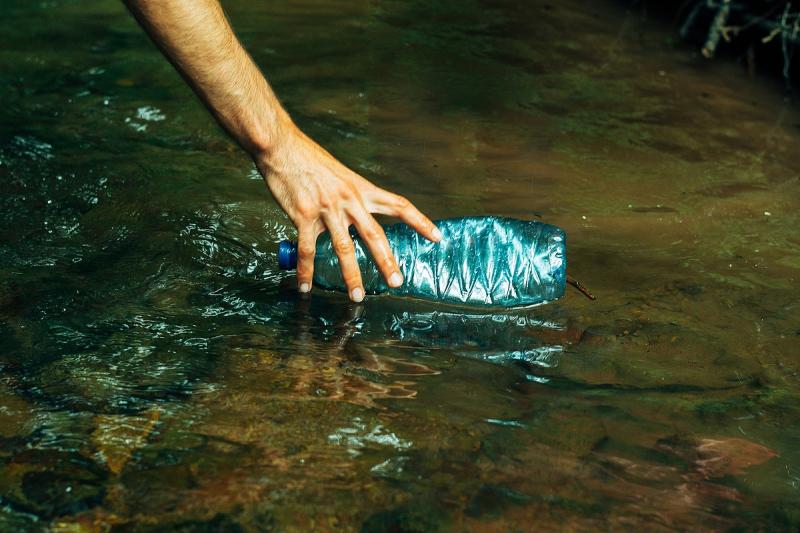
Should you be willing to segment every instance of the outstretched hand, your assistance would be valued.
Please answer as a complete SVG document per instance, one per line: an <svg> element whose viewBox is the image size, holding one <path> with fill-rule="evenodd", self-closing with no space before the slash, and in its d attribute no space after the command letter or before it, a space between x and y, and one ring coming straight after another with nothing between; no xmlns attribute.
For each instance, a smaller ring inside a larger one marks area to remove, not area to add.
<svg viewBox="0 0 800 533"><path fill-rule="evenodd" d="M398 217L431 241L441 240L441 232L405 198L379 188L347 168L298 129L282 107L268 83L234 34L218 0L123 0L137 19L226 130L252 156L275 198L296 226L299 234L297 275L299 291L308 292L312 284L316 238L328 229L351 300L361 301L365 294L352 240L348 231L351 224L355 226L390 287L400 286L403 280L385 234L371 214L379 213Z"/></svg>
<svg viewBox="0 0 800 533"><path fill-rule="evenodd" d="M291 133L283 136L278 146L267 154L256 156L256 164L276 200L295 225L298 232L297 282L300 292L311 291L317 237L326 230L330 233L332 245L337 256L351 301L360 302L364 296L364 289L349 226L354 225L370 252L378 268L390 287L399 287L404 281L384 232L372 214L382 214L397 217L428 239L437 243L443 236L432 222L405 198L380 188L346 167L325 150L297 129L293 127Z"/></svg>

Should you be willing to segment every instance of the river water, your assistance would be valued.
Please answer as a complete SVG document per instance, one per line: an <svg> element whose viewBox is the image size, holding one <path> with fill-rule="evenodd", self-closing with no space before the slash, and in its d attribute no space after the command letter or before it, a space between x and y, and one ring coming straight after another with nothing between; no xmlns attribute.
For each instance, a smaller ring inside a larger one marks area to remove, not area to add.
<svg viewBox="0 0 800 533"><path fill-rule="evenodd" d="M3 2L0 83L0 530L119 531L493 531L623 529L796 529L800 524L800 214L800 116L773 81L747 78L742 67L724 60L707 62L688 47L672 44L672 28L618 2L330 1L224 2L236 30L300 126L354 170L411 199L432 218L488 214L545 220L567 231L570 272L598 295L593 303L572 290L561 301L539 308L491 312L378 296L354 306L342 295L317 290L309 300L298 297L291 275L277 271L275 245L294 231L241 151L227 139L117 1Z"/></svg>

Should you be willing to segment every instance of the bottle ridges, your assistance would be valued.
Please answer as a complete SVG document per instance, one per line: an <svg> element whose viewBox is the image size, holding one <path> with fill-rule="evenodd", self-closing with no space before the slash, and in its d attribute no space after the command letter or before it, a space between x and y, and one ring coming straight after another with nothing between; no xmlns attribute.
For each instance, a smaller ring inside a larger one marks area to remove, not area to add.
<svg viewBox="0 0 800 533"><path fill-rule="evenodd" d="M404 223L385 227L386 234L405 280L403 286L391 290L384 282L362 240L355 235L354 242L365 290L372 294L387 292L396 295L417 297L457 304L506 307L537 304L555 300L563 295L566 281L566 242L563 230L545 223L490 216L440 220L435 223L444 234L440 243L429 242ZM317 242L314 282L323 289L345 290L337 259L327 234L322 234Z"/></svg>

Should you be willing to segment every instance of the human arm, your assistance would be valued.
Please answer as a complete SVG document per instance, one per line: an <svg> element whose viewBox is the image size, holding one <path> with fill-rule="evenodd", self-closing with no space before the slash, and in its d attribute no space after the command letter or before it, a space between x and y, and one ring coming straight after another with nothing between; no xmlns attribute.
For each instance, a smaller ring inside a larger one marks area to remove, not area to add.
<svg viewBox="0 0 800 533"><path fill-rule="evenodd" d="M186 80L225 129L250 154L276 200L295 225L298 232L297 283L303 293L311 289L316 238L324 231L329 231L351 299L359 302L364 296L363 284L348 229L351 224L355 226L389 285L395 287L403 283L402 277L383 230L374 218L373 213L396 216L430 240L439 241L442 235L432 222L406 199L378 187L346 167L297 128L280 103L266 80L233 33L218 0L123 0L127 6L157 45Z"/></svg>

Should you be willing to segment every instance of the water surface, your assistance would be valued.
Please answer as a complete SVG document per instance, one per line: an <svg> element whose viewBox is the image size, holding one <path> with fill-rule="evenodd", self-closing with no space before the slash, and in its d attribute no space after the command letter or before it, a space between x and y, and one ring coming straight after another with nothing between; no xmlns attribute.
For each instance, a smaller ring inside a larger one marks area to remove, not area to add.
<svg viewBox="0 0 800 533"><path fill-rule="evenodd" d="M295 233L242 152L229 141L116 0L3 3L0 131L0 530L358 531L518 531L534 529L728 529L741 526L787 530L800 527L800 240L799 233L800 116L769 81L748 79L739 65L699 60L689 49L670 45L671 29L615 2L366 2L344 1L224 2L237 31L301 127L355 170L412 200L433 218L488 214L541 219L567 230L571 273L598 294L594 303L572 291L558 304L493 313L377 296L355 306L342 295L316 292L310 300L298 297L291 275L276 270L275 243Z"/></svg>

